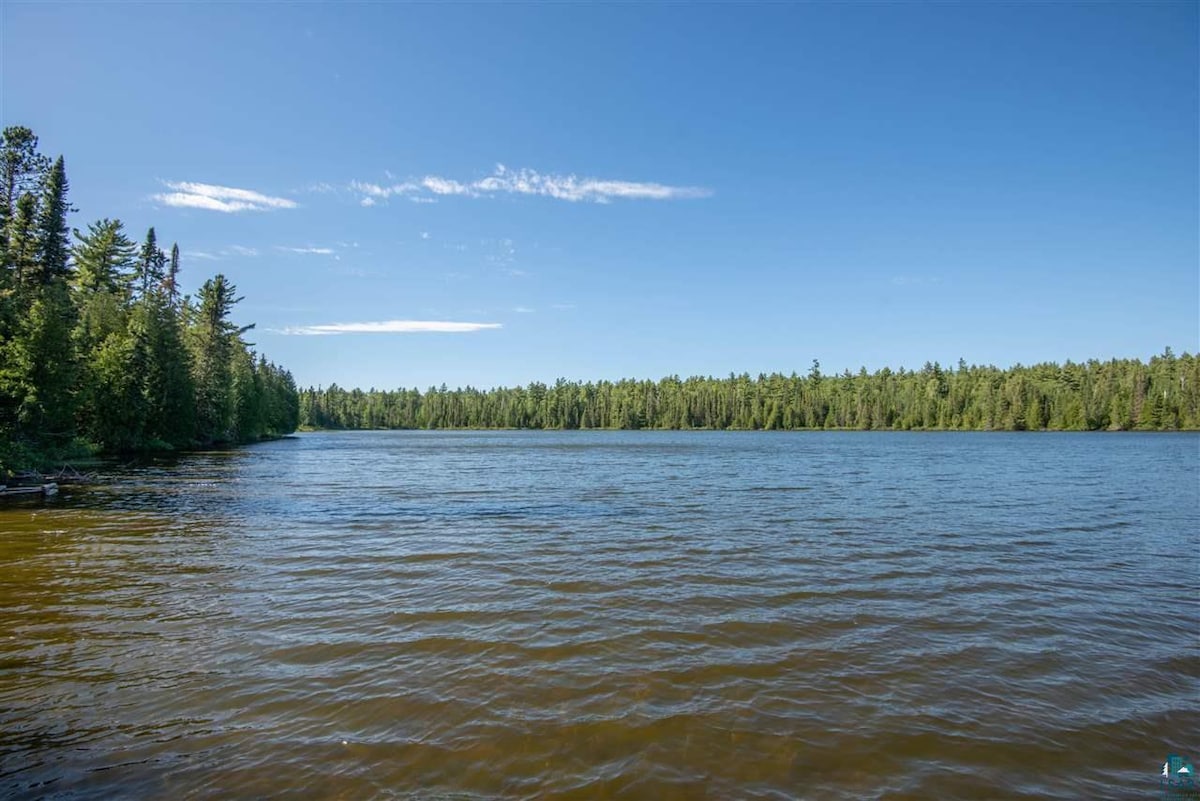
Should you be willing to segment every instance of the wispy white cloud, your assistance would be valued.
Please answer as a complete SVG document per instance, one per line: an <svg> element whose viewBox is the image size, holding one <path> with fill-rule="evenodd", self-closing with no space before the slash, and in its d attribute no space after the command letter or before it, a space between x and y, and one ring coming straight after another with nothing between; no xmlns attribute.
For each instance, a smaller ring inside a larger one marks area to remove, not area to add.
<svg viewBox="0 0 1200 801"><path fill-rule="evenodd" d="M530 169L512 170L499 163L491 176L476 182L471 186L481 192L492 193L497 192L545 196L575 202L581 201L606 202L616 199L638 199L661 200L700 198L711 196L712 191L703 187L674 186L651 182L642 182L581 178L575 175L542 174Z"/></svg>
<svg viewBox="0 0 1200 801"><path fill-rule="evenodd" d="M202 251L184 251L181 256L185 259L218 260L222 258L220 255Z"/></svg>
<svg viewBox="0 0 1200 801"><path fill-rule="evenodd" d="M526 314L533 314L536 310L532 308L523 306L517 306L512 309L513 313Z"/></svg>
<svg viewBox="0 0 1200 801"><path fill-rule="evenodd" d="M392 321L341 323L291 327L283 329L281 333L291 335L336 335L356 333L468 333L491 329L498 329L503 326L498 323L404 320L390 320Z"/></svg>
<svg viewBox="0 0 1200 801"><path fill-rule="evenodd" d="M421 182L421 186L437 195L462 195L471 194L471 188L466 185L453 180L434 176L427 176Z"/></svg>
<svg viewBox="0 0 1200 801"><path fill-rule="evenodd" d="M378 200L385 200L395 195L404 195L420 191L421 185L413 182L397 183L387 185L358 181L352 181L349 188L364 197L368 197Z"/></svg>
<svg viewBox="0 0 1200 801"><path fill-rule="evenodd" d="M276 250L297 254L310 255L331 255L335 254L335 250L327 247L298 247L276 246Z"/></svg>
<svg viewBox="0 0 1200 801"><path fill-rule="evenodd" d="M216 260L221 260L232 257L256 257L259 253L257 249L238 245L231 245L214 252L206 251L185 251L181 254L185 259Z"/></svg>
<svg viewBox="0 0 1200 801"><path fill-rule="evenodd" d="M262 211L297 208L296 202L286 198L269 196L252 190L192 182L177 182L165 181L164 185L172 192L154 194L151 199L172 207L195 208L230 213L249 211Z"/></svg>
<svg viewBox="0 0 1200 801"><path fill-rule="evenodd" d="M416 202L431 202L437 196L456 196L479 197L509 194L540 196L575 202L607 203L616 200L668 200L710 197L713 191L704 187L667 185L655 182L642 182L581 177L574 174L543 174L531 169L511 169L499 163L490 175L469 183L440 176L428 175L420 179L384 185L359 181L352 181L349 189L359 195L361 205L369 206L397 195L405 196Z"/></svg>

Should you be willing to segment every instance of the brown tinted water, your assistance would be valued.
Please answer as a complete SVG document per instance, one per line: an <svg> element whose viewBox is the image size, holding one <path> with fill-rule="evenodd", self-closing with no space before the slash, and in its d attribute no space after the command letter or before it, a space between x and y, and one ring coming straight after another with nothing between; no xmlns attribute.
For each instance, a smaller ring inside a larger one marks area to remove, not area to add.
<svg viewBox="0 0 1200 801"><path fill-rule="evenodd" d="M327 433L108 473L109 483L66 490L51 502L0 506L0 796L23 798L733 798L1153 798L1166 752L1200 752L1200 439L1192 435L1078 435L643 433L364 433Z"/></svg>

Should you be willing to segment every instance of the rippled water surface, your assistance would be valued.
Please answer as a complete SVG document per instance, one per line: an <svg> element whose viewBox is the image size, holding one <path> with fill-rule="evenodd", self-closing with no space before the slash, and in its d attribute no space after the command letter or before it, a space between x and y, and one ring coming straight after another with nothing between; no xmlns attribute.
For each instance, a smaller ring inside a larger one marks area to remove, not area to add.
<svg viewBox="0 0 1200 801"><path fill-rule="evenodd" d="M0 796L70 798L714 798L1153 798L1158 767L1169 750L1200 756L1200 438L1190 435L477 432L314 433L246 449L109 472L108 483L66 490L52 502L0 506Z"/></svg>

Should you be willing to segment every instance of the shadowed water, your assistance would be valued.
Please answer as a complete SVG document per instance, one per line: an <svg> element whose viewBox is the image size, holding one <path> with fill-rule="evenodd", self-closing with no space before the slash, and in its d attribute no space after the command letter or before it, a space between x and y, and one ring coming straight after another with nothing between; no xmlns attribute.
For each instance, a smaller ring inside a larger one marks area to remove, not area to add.
<svg viewBox="0 0 1200 801"><path fill-rule="evenodd" d="M195 455L170 464L110 471L111 483L66 490L52 502L0 506L0 796L75 798L624 798L1152 798L1166 752L1200 752L1200 438L1192 435L461 432L317 433L233 452Z"/></svg>

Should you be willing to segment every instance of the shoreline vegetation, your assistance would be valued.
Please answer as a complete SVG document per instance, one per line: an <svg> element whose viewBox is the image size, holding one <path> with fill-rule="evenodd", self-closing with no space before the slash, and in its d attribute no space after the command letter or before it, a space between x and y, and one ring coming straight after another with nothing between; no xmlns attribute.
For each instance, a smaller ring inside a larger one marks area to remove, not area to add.
<svg viewBox="0 0 1200 801"><path fill-rule="evenodd" d="M299 391L299 429L308 430L458 429L462 430L539 429L562 430L784 430L1161 431L1200 430L1200 357L1186 353L1177 357L1169 347L1146 362L1134 359L1040 364L1007 368L959 364L951 370L929 362L919 371L884 369L824 376L816 360L807 374L678 378L585 382L559 381L511 388L446 388L378 390L309 387Z"/></svg>
<svg viewBox="0 0 1200 801"><path fill-rule="evenodd" d="M235 326L228 318L241 297L223 274L205 281L195 298L180 294L178 279L181 268L178 245L164 252L152 227L140 246L127 237L121 221L104 218L88 225L86 232L68 227L68 185L63 157L52 160L37 151L38 139L28 127L5 127L0 144L0 482L15 471L58 465L99 454L143 454L242 444L289 434L298 424L298 394L291 374L257 354L242 336L254 326Z"/></svg>

